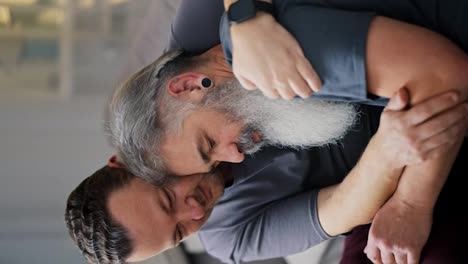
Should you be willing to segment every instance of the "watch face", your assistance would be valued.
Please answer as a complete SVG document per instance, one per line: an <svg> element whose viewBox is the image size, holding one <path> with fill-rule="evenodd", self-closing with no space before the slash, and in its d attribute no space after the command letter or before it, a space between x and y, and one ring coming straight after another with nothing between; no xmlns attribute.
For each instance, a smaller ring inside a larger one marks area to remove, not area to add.
<svg viewBox="0 0 468 264"><path fill-rule="evenodd" d="M239 0L231 5L228 11L228 18L231 23L240 23L253 17L255 17L256 13L256 9L253 0Z"/></svg>

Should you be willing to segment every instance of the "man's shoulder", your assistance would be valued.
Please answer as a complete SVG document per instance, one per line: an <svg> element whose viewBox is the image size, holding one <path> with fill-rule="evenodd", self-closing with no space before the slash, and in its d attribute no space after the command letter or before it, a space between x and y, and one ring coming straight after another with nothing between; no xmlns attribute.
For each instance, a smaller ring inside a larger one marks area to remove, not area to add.
<svg viewBox="0 0 468 264"><path fill-rule="evenodd" d="M196 1L190 0L182 0L180 4L175 18L172 23L169 41L169 48L175 48L182 49L191 53L201 53L220 43L219 36L219 24L220 18L224 11L223 1L201 0Z"/></svg>

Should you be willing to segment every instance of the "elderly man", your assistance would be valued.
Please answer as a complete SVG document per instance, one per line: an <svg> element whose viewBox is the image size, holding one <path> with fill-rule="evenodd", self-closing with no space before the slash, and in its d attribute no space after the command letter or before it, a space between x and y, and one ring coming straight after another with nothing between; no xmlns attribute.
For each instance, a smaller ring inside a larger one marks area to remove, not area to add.
<svg viewBox="0 0 468 264"><path fill-rule="evenodd" d="M241 162L244 153L249 153L249 146L257 146L263 142L286 146L317 145L339 136L344 127L350 124L346 118L353 119L336 113L352 111L332 105L333 111L324 104L316 103L330 115L326 118L340 124L333 133L326 131L316 131L318 135L328 134L328 138L317 138L305 144L299 141L282 142L284 134L278 138L274 127L269 127L254 118L274 111L253 103L245 108L251 98L238 100L216 103L217 93L228 89L210 89L223 86L230 87L239 85L231 81L232 75L223 62L223 54L215 48L199 56L189 56L172 52L167 53L156 62L144 68L117 91L112 104L111 130L126 164L135 174L154 180L155 174L159 169L177 175L187 175L200 172L207 172L220 162ZM276 11L278 18L296 32L296 38L306 42L304 49L307 56L320 56L315 59L311 58L324 81L323 89L312 98L335 99L373 104L384 104L382 97L388 97L400 88L406 86L411 93L411 103L415 103L446 90L457 89L463 101L468 93L466 76L467 56L457 47L438 34L426 30L422 28L369 13L344 12L304 4L300 1L280 1ZM316 50L306 31L297 25L299 20L309 21L310 17L324 20L329 32L325 43ZM204 108L228 108L236 113L227 120L217 113L206 111L202 114L210 117L213 121L193 127L188 126L203 117L193 111ZM168 132L183 121L187 123L178 134ZM356 19L360 19L353 28L343 28L343 24L349 24ZM345 42L353 30L358 34L355 40ZM326 21L339 19L344 20L338 26ZM245 123L236 121L239 116L252 119ZM314 137L314 131L306 131L305 137ZM397 15L406 11L405 7L393 12ZM157 113L146 113L144 109L155 109ZM456 1L440 2L442 7ZM393 3L383 10L394 8ZM319 130L324 126L318 125L313 128ZM431 10L417 10L424 14ZM156 121L156 129L150 121ZM462 26L451 25L450 29ZM298 126L302 122L293 122ZM190 128L194 133L186 132ZM179 162L182 155L184 162ZM403 4L409 1L400 0ZM291 112L288 117L294 118Z"/></svg>
<svg viewBox="0 0 468 264"><path fill-rule="evenodd" d="M168 127L167 134L162 134L160 138L155 134L155 139L163 139L163 143L161 148L155 150L147 151L143 149L148 141L142 139L141 141L135 140L134 133L130 137L132 139L129 145L120 149L121 153L125 160L126 165L130 167L133 171L141 172L141 176L147 176L154 172L162 172L156 170L157 166L176 174L182 174L196 172L191 170L197 170L201 168L206 172L208 167L219 161L235 161L243 158L238 148L254 151L260 141L269 141L275 144L298 146L303 145L308 146L316 144L322 144L341 137L345 130L351 126L353 120L352 115L345 115L353 108L345 108L349 106L336 105L325 103L316 103L317 108L313 111L322 111L330 114L330 119L341 126L322 126L327 129L331 129L331 133L325 130L315 134L311 134L312 140L303 144L301 143L304 138L290 138L285 144L281 136L277 137L277 133L289 134L283 132L275 126L271 128L267 126L268 122L260 123L261 118L254 119L255 115L270 117L273 116L270 111L266 111L262 112L261 109L249 110L255 111L254 114L243 111L239 107L235 108L235 103L220 104L218 99L223 99L222 90L231 91L227 88L217 90L222 92L209 94L204 91L202 87L212 88L213 82L217 84L224 82L222 78L229 77L226 73L226 68L218 67L219 76L211 76L203 75L203 67L209 68L210 65L212 69L217 65L222 66L215 58L219 57L215 55L198 57L203 60L198 61L187 58L178 58L178 61L169 63L167 67L160 71L159 68L160 64L156 63L140 71L136 76L137 77L128 83L138 85L144 82L155 82L154 84L161 80L167 90L163 89L156 89L158 105L150 104L148 108L138 104L132 105L138 109L157 109L169 114L181 109L185 110L169 118L165 114L163 118L156 119L156 128L163 127ZM460 87L464 84L464 80L455 80L455 78L444 78L453 74L458 77L456 65L464 66L464 54L457 51L457 49L438 37L426 32L422 36L419 28L406 28L411 34L414 37L426 37L432 41L424 48L435 49L431 45L435 43L438 48L443 47L443 59L435 55L434 61L425 61L429 64L421 66L431 66L431 70L423 67L415 68L417 72L407 71L412 69L404 68L406 74L401 75L402 79L382 79L381 73L382 68L376 67L376 73L372 73L371 67L368 68L369 82L369 90L375 94L384 96L389 92L386 87L394 85L399 88L403 84L407 84L411 91L413 102L417 102L429 96L429 94L418 92L422 88L416 89L420 85L425 85L424 80L428 81L439 80L432 75L434 70L442 75L437 75L437 77L443 77L444 82L438 83L441 85L439 92L447 89ZM337 234L343 231L340 226L333 222L331 215L338 212L330 209L340 201L339 188L326 188L319 192L318 203L320 208L320 194L328 208L328 218L327 215L327 209L323 210L319 213L320 223L325 226L322 234ZM149 119L146 117L137 122L135 118L135 125L128 125L140 112L136 111L133 115L115 115L121 120L117 120L115 128L123 132L116 133L118 139L124 139L129 138L128 129L133 133L138 132L143 133L140 124L150 123L150 132L155 129L151 129L154 119ZM374 26L385 32L385 27L392 30L401 26L405 27L405 25L398 25L384 19L376 19ZM255 98L260 97L238 95L241 100L236 101L242 106L251 105L257 102ZM242 248L237 247L232 250L241 249L235 253L230 253L224 257L235 259L244 258L240 254L244 253ZM195 66L198 72L184 72L187 68L182 69L173 66L178 63L186 67ZM232 116L227 119L216 110L231 111ZM450 154L441 163L446 170L450 165ZM209 120L214 122L208 126L200 127L199 120ZM124 105L118 103L115 109L124 112L129 109ZM189 161L185 164L176 164L174 161L177 156L181 157L185 161ZM166 160L158 160L153 158L158 154L158 151L163 154ZM245 130L243 141L238 141L238 135L240 130ZM427 178L434 179L430 173L448 174L438 169L434 172L426 172L431 175ZM441 187L443 183L441 184L422 184L422 186L436 186L435 188ZM212 106L212 109L205 108L200 113L199 102L203 107ZM368 46L371 42L373 31L370 30ZM116 96L116 102L120 98L127 98L121 94ZM433 67L442 65L440 63L444 66L441 71ZM246 124L251 125L254 129L244 129ZM178 129L182 129L182 132L178 134L172 133ZM409 171L414 171L416 167L412 168L408 167L405 173ZM394 67L403 61L396 59ZM402 180L406 180L408 186L409 177L404 176ZM219 126L227 127L230 129L219 130ZM461 123L465 121L461 117L456 119ZM164 145L173 147L176 151L164 147ZM312 133L316 131L310 130L301 130L300 132L306 131ZM132 95L142 99L143 96L135 95L132 91ZM290 111L286 117L288 117L296 111ZM235 243L241 242L240 237L238 237ZM461 88L462 97L466 91ZM368 60L372 60L373 56L368 55ZM176 100L172 100L173 104L169 103L173 96ZM173 125L167 126L169 119ZM180 146L185 145L187 148L183 150ZM167 58L171 59L173 54L169 54ZM423 55L414 51L414 55ZM416 79L404 79L409 76ZM217 241L217 237L212 237L213 241ZM196 143L193 145L185 144L193 142ZM152 102L154 97L148 96ZM408 192L403 188L403 194ZM191 102L189 105L183 100ZM453 157L457 151L451 153ZM422 192L428 191L425 187ZM381 40L382 36L375 39ZM390 55L398 50L393 50ZM153 90L154 85L149 85ZM371 52L374 49L369 46ZM151 142L154 136L150 136ZM245 119L247 116L252 120ZM378 89L383 89L379 93ZM235 144L230 144L233 140ZM138 153L143 154L133 156ZM427 167L422 166L427 171ZM317 222L319 218L314 218ZM377 57L376 62L380 61ZM160 61L163 65L164 60ZM201 217L198 215L193 218ZM176 104L179 99L179 105ZM244 122L238 122L242 119ZM357 189L357 183L354 187ZM450 62L444 61L448 59ZM162 73L166 72L166 76ZM371 87L375 87L376 91ZM155 146L151 143L151 147ZM400 183L400 186L405 186ZM252 122L245 122L247 120ZM214 102L215 104L209 105Z"/></svg>

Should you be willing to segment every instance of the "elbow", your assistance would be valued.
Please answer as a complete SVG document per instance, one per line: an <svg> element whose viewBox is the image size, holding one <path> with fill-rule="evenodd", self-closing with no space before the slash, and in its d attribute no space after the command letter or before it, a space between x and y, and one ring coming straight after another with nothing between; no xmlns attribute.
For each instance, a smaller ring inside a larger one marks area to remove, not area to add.
<svg viewBox="0 0 468 264"><path fill-rule="evenodd" d="M461 99L464 101L468 100L468 56L465 54L460 54L457 58L453 58L448 64L444 65L445 67L441 69L440 78L442 83L446 88L448 90L457 90L459 94Z"/></svg>
<svg viewBox="0 0 468 264"><path fill-rule="evenodd" d="M468 56L463 53L458 56L446 57L431 64L428 64L427 71L423 71L423 74L413 77L414 79L406 84L406 86L409 90L411 95L411 104L416 104L434 96L450 91L457 91L462 102L468 100Z"/></svg>
<svg viewBox="0 0 468 264"><path fill-rule="evenodd" d="M437 85L440 87L433 87L436 89L440 89L440 93L451 90L457 90L462 100L468 100L468 55L466 54L454 44L447 40L446 47L435 57L432 69L431 75L434 76L434 81L432 85Z"/></svg>
<svg viewBox="0 0 468 264"><path fill-rule="evenodd" d="M407 87L410 88L411 97L411 103L417 103L423 101L428 98L448 91L454 90L458 91L461 99L468 100L468 55L456 45L448 39L443 36L433 32L425 31L426 37L421 39L428 41L424 45L420 46L419 50L413 51L417 54L414 57L415 60L411 64L413 68L410 72ZM412 85L414 89L411 89Z"/></svg>
<svg viewBox="0 0 468 264"><path fill-rule="evenodd" d="M410 104L416 104L436 95L452 90L457 90L462 98L468 98L468 55L456 45L444 36L440 34L421 27L381 17L379 20L375 19L369 30L366 56L367 75L370 92L376 95L389 97L401 87L407 87L410 92Z"/></svg>

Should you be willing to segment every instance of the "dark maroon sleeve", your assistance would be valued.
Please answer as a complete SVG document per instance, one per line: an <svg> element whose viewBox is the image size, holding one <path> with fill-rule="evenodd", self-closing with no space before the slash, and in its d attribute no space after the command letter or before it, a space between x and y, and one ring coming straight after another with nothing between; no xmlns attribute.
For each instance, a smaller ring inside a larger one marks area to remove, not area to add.
<svg viewBox="0 0 468 264"><path fill-rule="evenodd" d="M220 19L224 11L223 0L181 0L181 2L171 26L171 29L169 41L169 49L180 48L191 53L200 53L220 43L219 32L219 25Z"/></svg>

